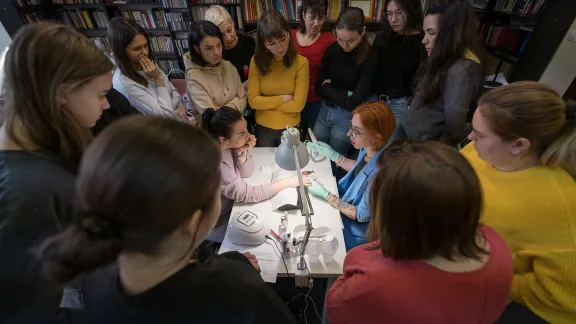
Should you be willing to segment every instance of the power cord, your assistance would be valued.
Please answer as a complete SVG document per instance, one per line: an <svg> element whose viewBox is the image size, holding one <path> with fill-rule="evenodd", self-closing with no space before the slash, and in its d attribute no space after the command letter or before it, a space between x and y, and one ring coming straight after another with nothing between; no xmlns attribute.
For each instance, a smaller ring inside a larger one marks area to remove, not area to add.
<svg viewBox="0 0 576 324"><path fill-rule="evenodd" d="M287 267L287 265L284 259L283 254L279 248L277 244L276 240L275 240L271 237L268 235L264 236L269 240L271 240L274 244L274 245L279 253L280 253L280 257L282 260L286 270L287 277L290 278L289 271Z"/></svg>

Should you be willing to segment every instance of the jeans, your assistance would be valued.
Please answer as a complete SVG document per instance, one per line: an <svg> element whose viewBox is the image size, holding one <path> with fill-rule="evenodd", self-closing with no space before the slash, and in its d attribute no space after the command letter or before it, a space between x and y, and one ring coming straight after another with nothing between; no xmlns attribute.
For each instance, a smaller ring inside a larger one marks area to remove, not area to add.
<svg viewBox="0 0 576 324"><path fill-rule="evenodd" d="M349 123L352 118L352 114L339 106L330 107L324 101L313 130L314 134L318 141L321 141L328 144L333 149L342 155L347 155L349 150L351 147L351 143L347 134L349 130Z"/></svg>
<svg viewBox="0 0 576 324"><path fill-rule="evenodd" d="M322 106L322 101L316 102L307 102L304 108L301 112L301 120L302 134L301 139L305 139L308 133L308 128L314 130L314 127Z"/></svg>
<svg viewBox="0 0 576 324"><path fill-rule="evenodd" d="M277 147L280 143L282 134L285 129L276 130L258 124L257 123L255 127L256 145L258 147Z"/></svg>
<svg viewBox="0 0 576 324"><path fill-rule="evenodd" d="M390 142L397 140L406 139L407 136L402 126L402 122L403 116L406 111L408 104L408 97L401 97L383 101L390 107L390 108L395 117L396 123L396 127L389 141ZM378 97L375 95L368 100L373 101L380 101Z"/></svg>
<svg viewBox="0 0 576 324"><path fill-rule="evenodd" d="M496 324L513 324L517 323L528 324L543 324L547 323L547 322L534 313L527 307L513 302L512 302L507 305L504 311L496 322Z"/></svg>

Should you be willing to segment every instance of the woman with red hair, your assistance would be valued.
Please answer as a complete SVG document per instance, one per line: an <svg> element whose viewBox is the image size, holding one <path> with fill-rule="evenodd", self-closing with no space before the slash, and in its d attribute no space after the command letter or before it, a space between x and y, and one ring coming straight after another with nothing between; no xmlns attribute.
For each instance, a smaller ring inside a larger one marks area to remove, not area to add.
<svg viewBox="0 0 576 324"><path fill-rule="evenodd" d="M307 188L313 194L327 200L329 204L340 211L344 227L344 237L347 251L358 245L367 243L365 236L370 217L368 203L367 188L370 180L376 172L376 161L382 150L395 130L396 124L394 116L390 108L382 101L361 104L353 110L348 132L347 134L353 147L360 150L357 160L349 159L332 149L328 144L321 142L317 145L311 142L306 143L309 149L330 159L348 172L338 183L338 194L329 193L320 183L316 182L313 175L310 176L311 186Z"/></svg>

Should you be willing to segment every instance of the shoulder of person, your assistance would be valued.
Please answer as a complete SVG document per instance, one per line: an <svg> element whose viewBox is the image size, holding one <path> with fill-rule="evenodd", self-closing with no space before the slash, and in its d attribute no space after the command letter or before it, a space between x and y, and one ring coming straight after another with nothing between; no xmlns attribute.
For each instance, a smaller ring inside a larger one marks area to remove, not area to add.
<svg viewBox="0 0 576 324"><path fill-rule="evenodd" d="M298 65L298 67L301 67L305 65L309 64L309 63L308 59L304 56L298 53L296 57L296 61Z"/></svg>
<svg viewBox="0 0 576 324"><path fill-rule="evenodd" d="M478 71L482 71L482 65L472 60L466 59L467 58L462 58L451 65L448 69L446 75L448 77L456 77L462 75L473 75Z"/></svg>
<svg viewBox="0 0 576 324"><path fill-rule="evenodd" d="M242 41L243 42L248 45L255 46L255 39L250 35L249 35L242 33L238 33L238 36Z"/></svg>
<svg viewBox="0 0 576 324"><path fill-rule="evenodd" d="M337 40L336 36L332 33L328 31L324 31L321 35L321 37L329 44L327 45L331 44Z"/></svg>
<svg viewBox="0 0 576 324"><path fill-rule="evenodd" d="M325 55L329 53L331 54L338 50L340 48L339 44L336 41L327 46L326 53Z"/></svg>
<svg viewBox="0 0 576 324"><path fill-rule="evenodd" d="M259 273L251 264L245 256L237 252L232 251L210 258L198 266L207 272L213 273L218 276L217 281L222 285L250 287L258 289L264 288L265 284L262 279Z"/></svg>

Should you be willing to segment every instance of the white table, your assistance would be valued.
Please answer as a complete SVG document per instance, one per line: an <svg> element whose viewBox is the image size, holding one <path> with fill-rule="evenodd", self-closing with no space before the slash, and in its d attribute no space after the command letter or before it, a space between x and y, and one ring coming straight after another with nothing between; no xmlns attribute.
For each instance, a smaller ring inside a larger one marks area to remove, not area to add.
<svg viewBox="0 0 576 324"><path fill-rule="evenodd" d="M305 258L312 278L328 278L328 290L335 279L343 273L343 265L346 254L343 233L343 225L339 211L330 206L326 201L310 194L310 198L314 212L312 223L314 228L322 226L330 228L338 241L338 249L332 262L325 264L321 256L319 262L310 263L306 254ZM272 170L262 171L262 166L269 170L273 163L275 148L254 148L250 151L254 159L254 172L252 176L244 179L248 184L255 185L270 183L272 176ZM277 231L283 212L274 211L270 199L257 203L235 203L230 215L235 215L248 210L260 216L264 215L269 216L265 218L273 230ZM302 170L314 171L320 182L332 193L338 193L336 181L333 176L329 159L316 163L312 161ZM282 258L272 243L266 243L257 247L232 244L228 239L227 232L218 253L230 251L248 252L256 250L272 253ZM299 257L285 259L288 275L284 264L281 260L278 265L278 277L294 276ZM290 233L295 226L305 224L305 220L299 211L288 211L288 229ZM326 322L325 311L323 322Z"/></svg>

